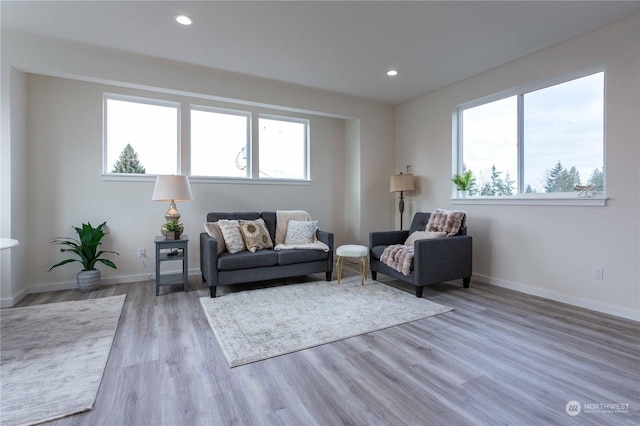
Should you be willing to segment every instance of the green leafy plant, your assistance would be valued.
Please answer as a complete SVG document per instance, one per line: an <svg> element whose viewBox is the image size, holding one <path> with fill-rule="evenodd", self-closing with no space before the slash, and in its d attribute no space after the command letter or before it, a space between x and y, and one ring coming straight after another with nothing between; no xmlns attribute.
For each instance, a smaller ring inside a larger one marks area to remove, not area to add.
<svg viewBox="0 0 640 426"><path fill-rule="evenodd" d="M473 178L471 170L465 170L462 174L458 173L453 176L452 181L455 184L458 191L465 191L469 190L471 183Z"/></svg>
<svg viewBox="0 0 640 426"><path fill-rule="evenodd" d="M182 231L183 229L183 224L176 220L171 220L167 222L163 225L163 226L166 231L175 232Z"/></svg>
<svg viewBox="0 0 640 426"><path fill-rule="evenodd" d="M78 259L74 258L67 259L52 266L49 271L56 267L73 262L79 262L83 265L83 270L94 270L97 262L101 263L112 268L117 269L116 265L111 261L101 257L107 253L120 254L114 251L100 251L97 249L105 235L103 228L106 222L95 228L89 223L83 224L81 228L73 227L78 235L79 240L67 237L57 237L50 242L63 246L60 252L70 252L77 255Z"/></svg>

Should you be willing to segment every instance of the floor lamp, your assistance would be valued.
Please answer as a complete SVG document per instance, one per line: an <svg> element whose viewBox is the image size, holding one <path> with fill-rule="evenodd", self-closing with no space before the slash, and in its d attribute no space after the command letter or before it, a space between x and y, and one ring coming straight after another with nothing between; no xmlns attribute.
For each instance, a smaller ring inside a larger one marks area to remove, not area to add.
<svg viewBox="0 0 640 426"><path fill-rule="evenodd" d="M398 175L391 176L390 181L390 192L400 192L399 204L400 220L400 228L402 231L403 225L404 199L404 191L411 191L415 190L414 178L412 174L403 174L401 173Z"/></svg>

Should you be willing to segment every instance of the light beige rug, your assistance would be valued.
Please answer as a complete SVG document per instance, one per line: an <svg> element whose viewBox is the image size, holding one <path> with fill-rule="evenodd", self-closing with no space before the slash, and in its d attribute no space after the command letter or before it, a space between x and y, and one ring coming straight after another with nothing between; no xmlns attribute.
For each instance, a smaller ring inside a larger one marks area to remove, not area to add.
<svg viewBox="0 0 640 426"><path fill-rule="evenodd" d="M0 424L4 426L40 423L91 409L96 397L111 348L126 295L104 298L56 303L1 310L0 408Z"/></svg>
<svg viewBox="0 0 640 426"><path fill-rule="evenodd" d="M199 299L209 322L230 366L234 367L336 341L450 311L452 308L440 305L376 281L367 280L364 287L360 285L360 277L349 277L338 285L336 281L328 282L324 281L308 282L255 290L241 291L220 296L216 298L204 297Z"/></svg>

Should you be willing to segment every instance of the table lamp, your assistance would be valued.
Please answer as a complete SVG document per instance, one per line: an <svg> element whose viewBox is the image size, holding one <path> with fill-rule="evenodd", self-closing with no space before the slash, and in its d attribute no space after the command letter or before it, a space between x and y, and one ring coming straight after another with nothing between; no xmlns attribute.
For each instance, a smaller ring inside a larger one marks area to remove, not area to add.
<svg viewBox="0 0 640 426"><path fill-rule="evenodd" d="M167 223L171 222L178 223L181 216L176 207L176 201L190 201L193 199L188 177L180 175L158 175L156 181L152 198L153 201L170 201L170 206L164 216Z"/></svg>

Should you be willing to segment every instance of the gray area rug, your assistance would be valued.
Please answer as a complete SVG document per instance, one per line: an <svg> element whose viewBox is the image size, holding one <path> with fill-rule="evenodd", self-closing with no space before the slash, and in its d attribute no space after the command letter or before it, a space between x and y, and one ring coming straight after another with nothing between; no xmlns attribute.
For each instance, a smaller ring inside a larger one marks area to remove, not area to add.
<svg viewBox="0 0 640 426"><path fill-rule="evenodd" d="M0 389L0 424L5 425L35 424L92 409L99 388L123 307L126 295L117 296L79 301L72 301L1 310L0 330L1 334Z"/></svg>
<svg viewBox="0 0 640 426"><path fill-rule="evenodd" d="M336 281L317 281L227 294L216 298L204 297L199 300L230 366L234 367L336 341L450 311L452 308L440 305L376 281L367 280L364 287L360 285L360 277L352 277L342 280L339 286Z"/></svg>

